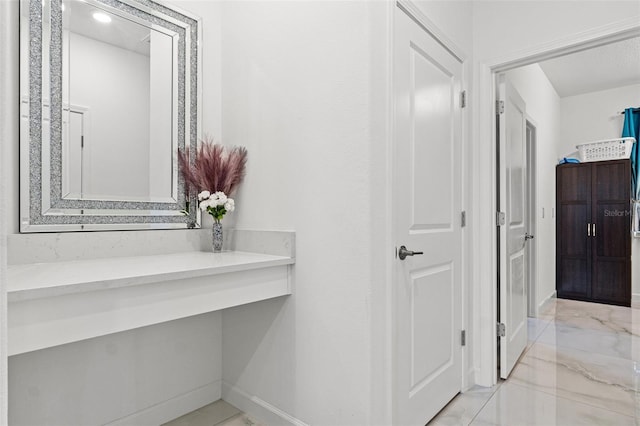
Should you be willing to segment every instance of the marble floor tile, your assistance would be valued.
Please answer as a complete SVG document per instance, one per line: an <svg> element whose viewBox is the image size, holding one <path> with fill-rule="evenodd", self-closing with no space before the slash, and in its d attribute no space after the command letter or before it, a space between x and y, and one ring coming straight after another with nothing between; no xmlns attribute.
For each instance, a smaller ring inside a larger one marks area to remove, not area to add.
<svg viewBox="0 0 640 426"><path fill-rule="evenodd" d="M636 361L640 361L640 336L633 335L622 331L586 329L553 321L544 330L536 341L547 345L573 349Z"/></svg>
<svg viewBox="0 0 640 426"><path fill-rule="evenodd" d="M258 422L251 417L243 413L241 413L215 426L266 426L263 424Z"/></svg>
<svg viewBox="0 0 640 426"><path fill-rule="evenodd" d="M638 401L638 387L640 380L635 369L634 362L630 360L566 348L552 346L537 342L530 349L513 370L508 381L512 383L533 388L550 394L614 411L631 416L635 414Z"/></svg>
<svg viewBox="0 0 640 426"><path fill-rule="evenodd" d="M567 399L554 396L531 388L523 387L507 382L501 386L470 424L474 426L488 425L551 426L601 425L632 426L636 423L633 417L624 415Z"/></svg>
<svg viewBox="0 0 640 426"><path fill-rule="evenodd" d="M232 405L221 399L213 403L196 410L209 417L214 424L222 423L222 422L235 416L241 413L239 409Z"/></svg>
<svg viewBox="0 0 640 426"><path fill-rule="evenodd" d="M163 426L214 426L227 423L224 422L242 413L235 407L222 400L219 400L212 403L164 424ZM244 424L241 426L248 426Z"/></svg>
<svg viewBox="0 0 640 426"><path fill-rule="evenodd" d="M586 329L605 331L612 331L626 333L632 335L640 336L640 309L595 303L558 299L555 309L555 322Z"/></svg>
<svg viewBox="0 0 640 426"><path fill-rule="evenodd" d="M546 304L537 318L528 320L529 342L524 354L507 380L486 391L487 399L483 399L478 395L459 394L429 425L529 425L552 426L595 425L599 426L640 425L640 309L560 299L553 299Z"/></svg>
<svg viewBox="0 0 640 426"><path fill-rule="evenodd" d="M497 385L490 388L476 386L463 393L460 394L445 407L429 424L429 426L466 426L470 424L472 420L496 391L500 385Z"/></svg>
<svg viewBox="0 0 640 426"><path fill-rule="evenodd" d="M539 319L545 319L550 320L555 318L557 302L559 299L554 298L547 301L544 305L539 311L537 317Z"/></svg>
<svg viewBox="0 0 640 426"><path fill-rule="evenodd" d="M528 336L529 344L531 344L536 341L549 325L552 321L551 319L539 318L528 318L527 324L528 328L527 332Z"/></svg>
<svg viewBox="0 0 640 426"><path fill-rule="evenodd" d="M508 379L491 388L475 387L457 396L430 422L430 426L462 425L547 426L567 426L582 425L609 426L640 425L640 309L606 305L560 299L550 300L537 318L528 319L529 345ZM174 426L266 426L221 400L174 420L166 425Z"/></svg>

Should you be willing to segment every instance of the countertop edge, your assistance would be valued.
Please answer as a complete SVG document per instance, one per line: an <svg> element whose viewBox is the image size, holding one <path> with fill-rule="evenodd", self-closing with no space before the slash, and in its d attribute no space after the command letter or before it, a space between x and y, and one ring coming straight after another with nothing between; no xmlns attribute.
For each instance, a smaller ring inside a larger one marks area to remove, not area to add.
<svg viewBox="0 0 640 426"><path fill-rule="evenodd" d="M7 296L8 302L18 302L94 291L107 290L174 280L195 278L247 271L266 268L291 265L295 264L296 258L238 251L234 253L247 254L256 257L254 261L201 267L190 269L177 269L173 271L166 271L157 273L141 274L133 274L110 279L104 279L86 282L78 282L49 286L12 289L10 279L7 287ZM81 266L83 261L70 261L56 264L59 268L61 264L71 268ZM139 258L149 260L157 256L131 256L126 259ZM119 258L106 258L104 263L110 263ZM34 265L40 265L44 268L48 267L51 263L39 263ZM171 255L157 255L164 258L171 257ZM182 252L175 255L183 255L187 253Z"/></svg>

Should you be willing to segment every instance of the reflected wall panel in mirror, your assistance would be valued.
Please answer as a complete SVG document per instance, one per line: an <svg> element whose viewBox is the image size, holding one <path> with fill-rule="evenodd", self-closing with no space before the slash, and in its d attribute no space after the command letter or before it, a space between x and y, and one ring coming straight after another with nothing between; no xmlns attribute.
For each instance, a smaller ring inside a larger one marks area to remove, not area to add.
<svg viewBox="0 0 640 426"><path fill-rule="evenodd" d="M187 13L165 4L146 0L22 0L21 7L21 232L195 227L198 223L198 214L192 194L188 194L178 171L177 151L197 146L199 103L199 20Z"/></svg>

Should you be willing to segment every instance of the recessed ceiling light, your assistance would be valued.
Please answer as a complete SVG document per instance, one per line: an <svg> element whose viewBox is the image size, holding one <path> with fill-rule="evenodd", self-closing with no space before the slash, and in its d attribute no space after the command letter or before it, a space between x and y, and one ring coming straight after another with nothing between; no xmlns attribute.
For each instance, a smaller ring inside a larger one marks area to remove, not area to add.
<svg viewBox="0 0 640 426"><path fill-rule="evenodd" d="M104 13L100 12L94 12L93 15L92 15L95 20L102 23L110 23L111 21L111 17L108 15Z"/></svg>

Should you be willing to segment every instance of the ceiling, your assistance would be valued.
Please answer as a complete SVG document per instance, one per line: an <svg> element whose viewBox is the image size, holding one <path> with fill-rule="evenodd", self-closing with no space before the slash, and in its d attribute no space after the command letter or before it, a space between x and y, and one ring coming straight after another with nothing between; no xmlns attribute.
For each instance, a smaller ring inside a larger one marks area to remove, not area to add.
<svg viewBox="0 0 640 426"><path fill-rule="evenodd" d="M99 4L93 4L83 1L71 1L65 0L63 4L63 27L75 33L128 50L134 51L146 56L150 55L149 39L151 30L147 27L115 14L108 8ZM111 23L99 23L91 16L96 12L105 13L111 17Z"/></svg>
<svg viewBox="0 0 640 426"><path fill-rule="evenodd" d="M560 97L564 97L610 89L633 84L640 84L640 37L626 40L586 50L538 63L542 69Z"/></svg>

